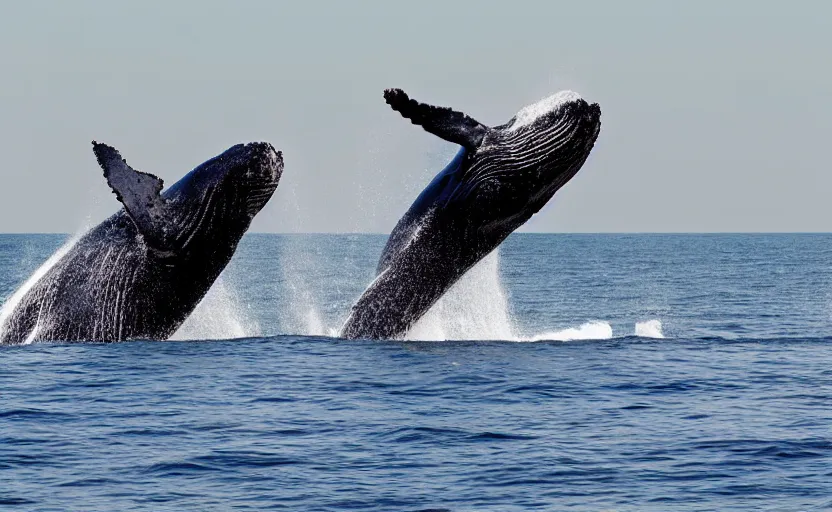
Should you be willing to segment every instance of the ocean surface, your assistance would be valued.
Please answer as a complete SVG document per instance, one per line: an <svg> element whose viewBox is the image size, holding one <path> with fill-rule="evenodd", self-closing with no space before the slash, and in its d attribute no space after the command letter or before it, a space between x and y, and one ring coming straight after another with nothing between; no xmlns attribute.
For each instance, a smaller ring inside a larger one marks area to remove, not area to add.
<svg viewBox="0 0 832 512"><path fill-rule="evenodd" d="M369 283L385 237L372 235L247 235L224 275L171 342L39 344L0 348L0 510L109 511L119 510L480 511L578 510L609 511L743 510L832 511L832 235L515 235L466 275L402 341L345 341L334 338L351 305ZM61 235L0 235L0 299L10 296L68 237Z"/></svg>

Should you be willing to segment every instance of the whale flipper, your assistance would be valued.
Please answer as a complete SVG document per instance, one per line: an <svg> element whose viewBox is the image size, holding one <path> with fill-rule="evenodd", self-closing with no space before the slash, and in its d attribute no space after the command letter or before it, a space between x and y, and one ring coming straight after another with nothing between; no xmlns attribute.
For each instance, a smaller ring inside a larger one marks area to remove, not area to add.
<svg viewBox="0 0 832 512"><path fill-rule="evenodd" d="M167 231L165 219L166 202L160 195L163 185L163 180L152 174L141 172L130 167L115 148L104 144L93 141L93 150L99 164L103 170L108 184L122 204L139 231L150 245L159 250L167 250L171 249L172 240Z"/></svg>
<svg viewBox="0 0 832 512"><path fill-rule="evenodd" d="M387 103L404 117L411 120L413 124L422 126L426 131L448 141L472 150L476 149L481 143L489 128L463 113L446 107L438 107L419 102L410 98L402 89L386 89L383 94Z"/></svg>

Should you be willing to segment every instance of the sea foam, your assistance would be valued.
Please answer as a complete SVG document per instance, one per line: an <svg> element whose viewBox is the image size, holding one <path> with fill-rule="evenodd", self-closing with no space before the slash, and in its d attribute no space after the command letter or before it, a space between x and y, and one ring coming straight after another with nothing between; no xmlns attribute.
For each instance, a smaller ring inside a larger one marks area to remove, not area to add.
<svg viewBox="0 0 832 512"><path fill-rule="evenodd" d="M665 338L662 329L662 324L660 320L655 319L642 322L637 322L635 325L635 335L639 337L661 339Z"/></svg>

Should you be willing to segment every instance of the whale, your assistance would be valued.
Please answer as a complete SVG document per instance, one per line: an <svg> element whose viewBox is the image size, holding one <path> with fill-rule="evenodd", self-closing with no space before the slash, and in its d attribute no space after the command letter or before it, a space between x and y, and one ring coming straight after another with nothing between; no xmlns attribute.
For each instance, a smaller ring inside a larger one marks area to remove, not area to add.
<svg viewBox="0 0 832 512"><path fill-rule="evenodd" d="M283 171L283 156L268 143L258 142L236 145L198 166L163 192L164 182L155 175L132 169L114 147L93 141L93 151L108 184L122 205L121 209L58 252L28 281L8 299L0 311L0 344L19 344L37 341L92 341L111 342L135 339L164 340L170 337L194 309L232 258L237 246L253 219L274 194Z"/></svg>
<svg viewBox="0 0 832 512"><path fill-rule="evenodd" d="M354 304L340 332L342 339L400 339L462 275L541 209L582 167L594 146L600 131L601 108L597 103L590 104L574 91L563 91L523 108L506 123L498 126L486 126L463 112L419 102L400 89L388 89L383 93L386 103L411 123L444 140L461 146L459 151L418 196L390 233L377 265L375 278Z"/></svg>

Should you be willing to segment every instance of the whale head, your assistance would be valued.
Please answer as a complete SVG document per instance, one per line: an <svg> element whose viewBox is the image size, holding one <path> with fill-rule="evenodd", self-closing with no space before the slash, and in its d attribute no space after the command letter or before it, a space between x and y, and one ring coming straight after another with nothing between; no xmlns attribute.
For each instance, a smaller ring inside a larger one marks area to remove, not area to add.
<svg viewBox="0 0 832 512"><path fill-rule="evenodd" d="M601 110L598 104L591 104L572 91L563 91L523 108L504 125L487 126L461 111L419 102L400 89L384 90L384 99L392 109L424 130L461 147L455 158L422 191L391 233L379 264L380 269L386 266L405 248L410 246L417 227L429 221L440 230L457 233L458 246L477 246L476 255L490 251L508 235L541 209L555 193L577 173L591 152L600 131ZM425 244L429 247L433 242L426 239Z"/></svg>
<svg viewBox="0 0 832 512"><path fill-rule="evenodd" d="M263 207L276 189L283 170L282 153L275 150L271 144L264 142L255 142L246 144L237 144L216 157L199 166L193 173L204 175L207 187L213 187L225 195L225 200L229 205L234 204L235 208L225 212L229 219L238 216L242 220L251 220ZM244 207L239 207L244 203Z"/></svg>
<svg viewBox="0 0 832 512"><path fill-rule="evenodd" d="M93 151L110 187L124 207L113 219L129 218L146 245L156 254L165 256L180 255L201 251L213 252L216 247L224 247L232 253L254 217L271 197L277 186L283 170L282 155L268 143L260 142L236 145L198 166L162 193L163 181L155 175L133 169L122 157L118 150L106 144L93 141Z"/></svg>
<svg viewBox="0 0 832 512"><path fill-rule="evenodd" d="M198 251L210 250L215 245L235 245L248 229L252 220L270 199L277 187L283 170L282 154L265 141L236 145L198 166L162 194L170 210L170 231L176 239L175 246Z"/></svg>
<svg viewBox="0 0 832 512"><path fill-rule="evenodd" d="M484 230L496 229L500 233L510 233L543 207L553 195L577 173L589 155L599 135L601 111L597 103L591 104L572 91L563 91L523 108L506 124L489 129L484 135L481 144L471 152L471 167L466 171L458 197L463 197L475 209Z"/></svg>

